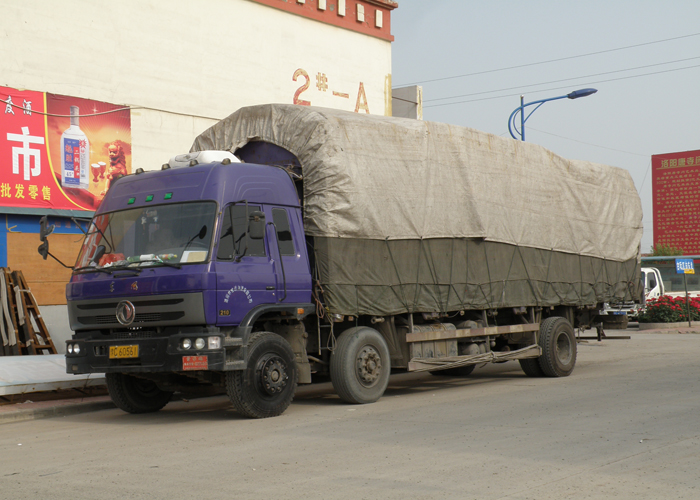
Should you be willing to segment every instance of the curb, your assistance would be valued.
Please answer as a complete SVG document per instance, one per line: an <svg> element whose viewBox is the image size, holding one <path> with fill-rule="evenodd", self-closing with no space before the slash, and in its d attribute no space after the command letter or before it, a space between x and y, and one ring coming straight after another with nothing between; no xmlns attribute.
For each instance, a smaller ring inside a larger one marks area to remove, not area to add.
<svg viewBox="0 0 700 500"><path fill-rule="evenodd" d="M696 328L700 328L697 321L692 322L692 326L689 326L688 321L683 322L663 323L639 323L639 330L663 330L684 328L687 329Z"/></svg>
<svg viewBox="0 0 700 500"><path fill-rule="evenodd" d="M91 401L74 402L70 400L54 401L48 401L44 403L31 403L23 405L35 407L16 409L16 405L9 409L0 408L0 425L9 423L57 417L61 417L115 408L114 404L108 396L103 396Z"/></svg>

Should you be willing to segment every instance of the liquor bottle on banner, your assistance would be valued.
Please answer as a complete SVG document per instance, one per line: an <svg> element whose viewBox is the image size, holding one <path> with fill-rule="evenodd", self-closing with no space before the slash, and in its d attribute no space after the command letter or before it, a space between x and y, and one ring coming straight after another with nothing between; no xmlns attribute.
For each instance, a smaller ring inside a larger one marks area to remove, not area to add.
<svg viewBox="0 0 700 500"><path fill-rule="evenodd" d="M79 127L79 108L71 105L70 109L71 119L71 126L63 132L61 139L62 160L61 163L62 185L65 187L71 187L88 190L89 186L90 152L90 147L88 138Z"/></svg>

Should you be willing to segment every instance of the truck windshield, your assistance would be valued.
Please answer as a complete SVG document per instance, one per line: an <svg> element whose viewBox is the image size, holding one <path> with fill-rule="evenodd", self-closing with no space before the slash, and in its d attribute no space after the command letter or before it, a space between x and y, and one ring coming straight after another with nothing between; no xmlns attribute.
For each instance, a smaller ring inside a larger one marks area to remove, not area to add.
<svg viewBox="0 0 700 500"><path fill-rule="evenodd" d="M75 266L76 270L101 268L105 269L125 266L138 267L166 265L176 265L205 262L209 257L217 207L215 202L196 202L184 204L173 204L136 208L99 215L93 219ZM104 255L95 254L101 246L105 247Z"/></svg>

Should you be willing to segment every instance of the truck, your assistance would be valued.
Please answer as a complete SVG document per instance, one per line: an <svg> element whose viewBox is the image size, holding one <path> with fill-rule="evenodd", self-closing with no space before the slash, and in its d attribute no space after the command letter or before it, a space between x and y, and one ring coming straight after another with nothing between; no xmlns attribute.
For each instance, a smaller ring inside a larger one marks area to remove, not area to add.
<svg viewBox="0 0 700 500"><path fill-rule="evenodd" d="M242 108L197 136L189 153L174 156L158 170L141 169L114 182L92 219L66 289L68 316L73 334L66 347L66 370L72 374L104 373L111 398L118 407L129 413L155 412L164 407L174 395L226 393L236 411L249 418L280 416L289 406L298 385L329 377L340 400L353 404L375 403L385 392L391 372L426 371L434 375L467 376L479 365L517 360L527 377L564 377L573 373L577 355L576 329L589 327L604 302L637 300L641 295L639 248L642 230L641 203L629 173L623 169L562 158L539 146L452 125L294 105L270 104ZM40 252L46 258L51 227L43 221Z"/></svg>
<svg viewBox="0 0 700 500"><path fill-rule="evenodd" d="M643 287L641 299L637 301L632 300L609 303L605 303L600 315L596 318L596 322L600 322L605 329L626 329L630 321L635 322L638 320L638 316L645 310L646 300L658 298L665 293L663 281L659 269L650 267L642 267L640 270Z"/></svg>
<svg viewBox="0 0 700 500"><path fill-rule="evenodd" d="M652 263L655 267L641 267L645 288L645 300L657 299L663 295L675 298L685 297L687 291L688 296L692 298L700 297L700 278L695 274L684 275L677 272L675 262L676 258L692 258L695 256L674 256L666 259L662 257L642 257L642 263Z"/></svg>
<svg viewBox="0 0 700 500"><path fill-rule="evenodd" d="M661 257L642 257L642 262L655 262L658 267L641 267L641 276L643 287L643 295L640 301L624 301L612 303L606 303L603 310L597 320L602 322L605 328L617 329L625 329L629 321L637 321L639 314L645 310L646 301L666 296L674 298L685 297L687 288L687 295L691 298L700 297L700 284L698 278L690 274L690 279L681 277L676 270L674 261L676 257L665 258ZM678 258L687 258L682 255Z"/></svg>

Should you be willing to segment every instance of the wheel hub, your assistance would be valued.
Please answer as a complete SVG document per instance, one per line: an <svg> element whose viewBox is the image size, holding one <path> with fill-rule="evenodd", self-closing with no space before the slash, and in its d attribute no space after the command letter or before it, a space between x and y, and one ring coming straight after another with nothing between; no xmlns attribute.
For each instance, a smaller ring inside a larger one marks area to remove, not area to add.
<svg viewBox="0 0 700 500"><path fill-rule="evenodd" d="M558 358L562 364L567 364L570 360L572 356L572 347L570 342L568 338L565 334L561 334L556 340L556 354Z"/></svg>
<svg viewBox="0 0 700 500"><path fill-rule="evenodd" d="M289 377L286 370L286 365L282 359L276 356L270 356L261 360L260 377L263 390L270 395L274 395L283 391L287 384Z"/></svg>
<svg viewBox="0 0 700 500"><path fill-rule="evenodd" d="M357 359L357 371L360 381L366 386L374 384L380 377L382 369L382 364L380 355L372 346L365 346L359 351Z"/></svg>

